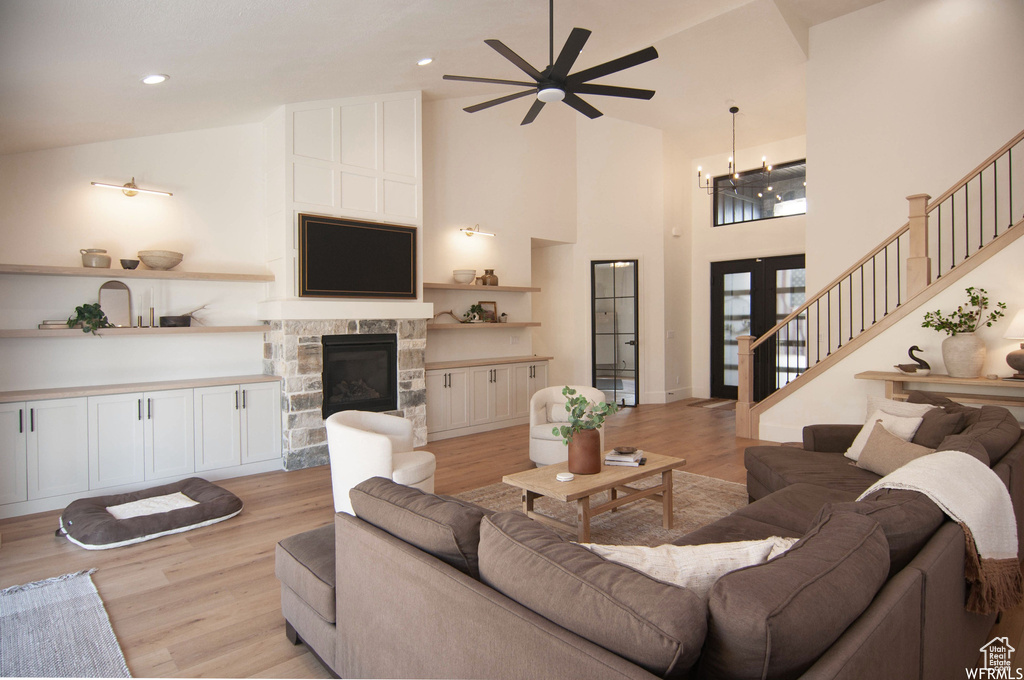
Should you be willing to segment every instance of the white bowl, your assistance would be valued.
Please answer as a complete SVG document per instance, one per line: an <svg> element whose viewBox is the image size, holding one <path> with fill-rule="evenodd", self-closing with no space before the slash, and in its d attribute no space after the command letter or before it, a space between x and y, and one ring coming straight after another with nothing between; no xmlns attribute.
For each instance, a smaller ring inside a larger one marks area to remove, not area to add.
<svg viewBox="0 0 1024 680"><path fill-rule="evenodd" d="M470 284L476 279L476 269L461 269L459 270L453 270L453 277L456 282L462 284Z"/></svg>
<svg viewBox="0 0 1024 680"><path fill-rule="evenodd" d="M179 264L183 258L183 254L175 251L159 250L146 250L138 252L138 257L148 268L158 270L168 270Z"/></svg>

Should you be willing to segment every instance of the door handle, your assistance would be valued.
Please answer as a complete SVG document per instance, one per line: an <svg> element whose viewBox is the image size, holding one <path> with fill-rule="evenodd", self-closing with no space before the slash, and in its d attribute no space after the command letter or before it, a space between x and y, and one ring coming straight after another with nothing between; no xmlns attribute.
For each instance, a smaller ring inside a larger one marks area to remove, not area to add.
<svg viewBox="0 0 1024 680"><path fill-rule="evenodd" d="M247 408L247 393L246 395L247 390L242 389L242 408L243 410Z"/></svg>
<svg viewBox="0 0 1024 680"><path fill-rule="evenodd" d="M624 345L625 344L634 346L638 343L634 340L629 340L631 341L625 341Z"/></svg>
<svg viewBox="0 0 1024 680"><path fill-rule="evenodd" d="M34 432L34 408L30 410L30 432Z"/></svg>
<svg viewBox="0 0 1024 680"><path fill-rule="evenodd" d="M23 412L24 410L23 409L19 409L19 434L24 432L23 426L24 424Z"/></svg>
<svg viewBox="0 0 1024 680"><path fill-rule="evenodd" d="M152 419L152 398L147 398L147 419Z"/></svg>
<svg viewBox="0 0 1024 680"><path fill-rule="evenodd" d="M141 421L143 420L143 413L142 400L140 397L138 400L138 420Z"/></svg>

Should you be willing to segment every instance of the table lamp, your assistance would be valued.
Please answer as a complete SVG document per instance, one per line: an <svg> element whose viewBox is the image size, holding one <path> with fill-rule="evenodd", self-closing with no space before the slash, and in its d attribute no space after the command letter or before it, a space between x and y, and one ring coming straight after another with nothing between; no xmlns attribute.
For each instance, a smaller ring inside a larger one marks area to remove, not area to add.
<svg viewBox="0 0 1024 680"><path fill-rule="evenodd" d="M1019 349L1009 352L1006 359L1008 365L1016 371L1012 378L1018 380L1024 380L1024 341ZM1017 312L1003 338L1011 339L1024 340L1024 309Z"/></svg>

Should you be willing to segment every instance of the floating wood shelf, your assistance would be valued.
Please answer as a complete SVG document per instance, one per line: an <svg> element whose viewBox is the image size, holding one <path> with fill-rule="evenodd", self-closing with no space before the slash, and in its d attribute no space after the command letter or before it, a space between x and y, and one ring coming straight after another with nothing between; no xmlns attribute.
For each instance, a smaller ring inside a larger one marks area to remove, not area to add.
<svg viewBox="0 0 1024 680"><path fill-rule="evenodd" d="M488 286L469 284L443 283L433 283L423 282L423 289L450 290L488 292L541 292L541 288L537 287L505 286Z"/></svg>
<svg viewBox="0 0 1024 680"><path fill-rule="evenodd" d="M951 392L927 390L929 393L960 402L1020 407L1024 406L1024 396L1008 394L994 394L992 390L1006 388L1024 390L1024 382L1005 378L1000 379L976 378L956 378L943 374L930 374L926 376L883 371L866 371L855 375L855 379L884 381L886 398L904 400L908 397L909 384L954 385L977 389L978 393Z"/></svg>
<svg viewBox="0 0 1024 680"><path fill-rule="evenodd" d="M206 326L184 327L124 328L110 328L97 330L97 334L101 336L135 336L158 335L193 334L263 332L269 331L271 326L264 324L242 326ZM70 328L66 329L0 329L0 338L14 338L93 337L90 333L84 332L79 328Z"/></svg>
<svg viewBox="0 0 1024 680"><path fill-rule="evenodd" d="M0 264L0 274L88 277L115 279L158 279L237 282L271 282L275 280L273 273L239 273L193 272L175 270L129 269L97 268L33 265Z"/></svg>
<svg viewBox="0 0 1024 680"><path fill-rule="evenodd" d="M537 327L541 326L541 322L507 322L504 323L427 323L427 330L464 330L495 329L514 328Z"/></svg>
<svg viewBox="0 0 1024 680"><path fill-rule="evenodd" d="M458 360L434 362L429 362L425 364L425 370L437 370L455 368L464 368L480 366L495 365L515 364L550 361L554 358L550 356L527 356L502 357L464 360Z"/></svg>

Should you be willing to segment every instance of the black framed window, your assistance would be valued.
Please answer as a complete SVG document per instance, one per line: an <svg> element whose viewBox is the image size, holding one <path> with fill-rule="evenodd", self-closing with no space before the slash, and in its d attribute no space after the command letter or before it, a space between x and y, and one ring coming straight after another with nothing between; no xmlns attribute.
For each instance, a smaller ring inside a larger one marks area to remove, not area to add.
<svg viewBox="0 0 1024 680"><path fill-rule="evenodd" d="M714 178L714 195L713 226L718 226L769 219L806 213L806 159L773 166L769 172L759 169Z"/></svg>

